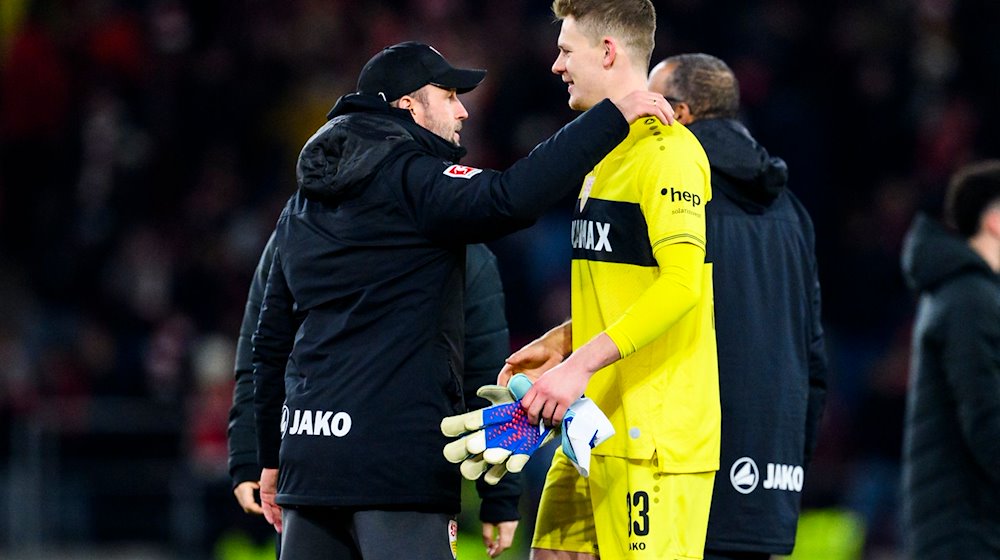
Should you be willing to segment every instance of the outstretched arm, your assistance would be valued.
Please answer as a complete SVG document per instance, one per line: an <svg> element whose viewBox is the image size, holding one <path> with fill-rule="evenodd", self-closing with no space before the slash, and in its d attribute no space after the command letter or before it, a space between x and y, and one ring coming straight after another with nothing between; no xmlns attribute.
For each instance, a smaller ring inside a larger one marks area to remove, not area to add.
<svg viewBox="0 0 1000 560"><path fill-rule="evenodd" d="M672 112L661 95L645 91L632 93L616 101L604 100L579 116L505 170L478 169L457 175L451 172L453 165L436 157L414 154L409 158L404 150L416 150L412 147L402 147L397 163L404 175L399 201L423 233L432 239L449 242L461 241L468 243L488 241L530 225L547 209L578 189L586 174L629 134L629 123L643 117L671 120Z"/></svg>

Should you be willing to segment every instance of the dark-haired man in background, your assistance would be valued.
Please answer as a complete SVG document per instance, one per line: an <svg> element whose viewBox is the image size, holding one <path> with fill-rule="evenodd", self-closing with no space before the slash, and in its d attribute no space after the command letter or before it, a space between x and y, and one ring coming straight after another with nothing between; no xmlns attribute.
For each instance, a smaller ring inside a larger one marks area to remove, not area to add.
<svg viewBox="0 0 1000 560"><path fill-rule="evenodd" d="M945 213L952 232L925 215L918 215L904 242L902 268L908 282L919 298L912 340L912 356L903 445L903 522L906 545L912 558L920 560L946 560L962 558L1000 559L1000 159L966 166L953 176L946 194Z"/></svg>

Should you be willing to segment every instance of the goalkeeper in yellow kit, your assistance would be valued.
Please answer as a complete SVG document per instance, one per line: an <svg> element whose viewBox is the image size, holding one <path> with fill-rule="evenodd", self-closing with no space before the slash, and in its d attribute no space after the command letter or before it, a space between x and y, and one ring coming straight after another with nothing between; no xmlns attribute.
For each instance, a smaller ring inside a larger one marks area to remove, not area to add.
<svg viewBox="0 0 1000 560"><path fill-rule="evenodd" d="M555 328L511 356L499 377L503 385L513 372L525 372L537 380L521 401L531 421L560 422L569 406L584 393L610 418L616 435L593 449L589 478L582 478L561 450L556 451L543 491L533 543L534 560L561 558L702 558L714 478L719 462L720 416L711 268L705 261L705 206L711 198L709 163L697 139L681 125L664 126L650 118L633 124L628 138L599 163L584 181L572 221L572 321ZM562 23L553 71L568 85L569 105L578 111L645 85L655 28L655 12L650 0L555 0L552 10Z"/></svg>

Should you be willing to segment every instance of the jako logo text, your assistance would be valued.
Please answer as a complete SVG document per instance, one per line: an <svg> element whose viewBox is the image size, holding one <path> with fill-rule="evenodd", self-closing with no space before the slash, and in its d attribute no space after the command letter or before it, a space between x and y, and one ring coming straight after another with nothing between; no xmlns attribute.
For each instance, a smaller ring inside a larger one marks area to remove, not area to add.
<svg viewBox="0 0 1000 560"><path fill-rule="evenodd" d="M318 411L304 410L294 410L289 424L287 414L283 414L282 423L282 435L299 435L343 437L349 432L352 426L352 420L349 414L345 412Z"/></svg>

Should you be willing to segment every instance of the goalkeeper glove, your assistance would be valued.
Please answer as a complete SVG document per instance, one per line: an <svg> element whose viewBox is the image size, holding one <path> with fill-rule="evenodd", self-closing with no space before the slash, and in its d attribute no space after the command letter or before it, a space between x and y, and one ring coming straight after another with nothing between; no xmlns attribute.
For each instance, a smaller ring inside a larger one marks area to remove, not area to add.
<svg viewBox="0 0 1000 560"><path fill-rule="evenodd" d="M560 427L555 430L540 425L536 427L528 422L526 413L520 405L520 400L532 385L530 379L522 373L511 378L508 387L489 385L481 387L476 393L494 404L490 407L446 418L441 423L442 433L451 437L467 434L460 439L445 446L444 453L449 462L462 463L460 470L466 479L475 480L487 470L485 481L494 485L508 472L520 472L534 451L552 439L557 432L561 434L561 447L583 477L589 476L590 450L614 435L615 431L610 421L593 401L585 397L578 399L567 411Z"/></svg>
<svg viewBox="0 0 1000 560"><path fill-rule="evenodd" d="M532 385L530 379L522 373L512 377L507 387L488 385L480 388L476 394L494 403L490 407L442 419L441 430L445 436L465 436L444 446L444 455L452 463L461 463L460 470L465 478L475 480L486 471L485 482L495 484L508 472L520 472L534 451L555 437L553 430L543 425L536 426L529 423L526 411L520 406L520 400Z"/></svg>

